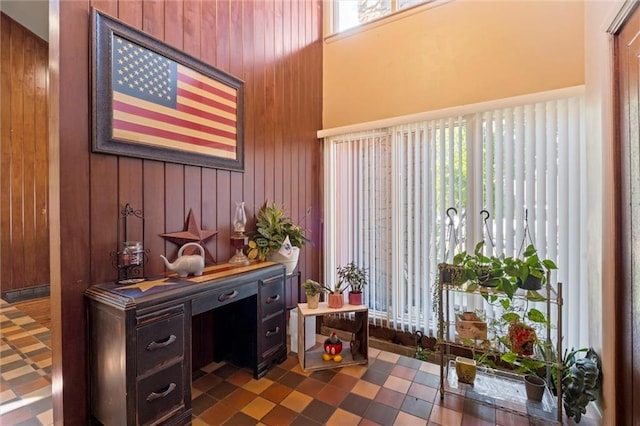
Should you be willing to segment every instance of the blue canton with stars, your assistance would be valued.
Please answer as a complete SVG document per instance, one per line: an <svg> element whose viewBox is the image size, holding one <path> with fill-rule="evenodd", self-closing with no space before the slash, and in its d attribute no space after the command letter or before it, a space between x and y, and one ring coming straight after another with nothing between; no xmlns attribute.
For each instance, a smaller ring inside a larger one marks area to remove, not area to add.
<svg viewBox="0 0 640 426"><path fill-rule="evenodd" d="M113 34L112 88L116 91L144 100L172 108L176 108L177 88L177 65L174 61Z"/></svg>

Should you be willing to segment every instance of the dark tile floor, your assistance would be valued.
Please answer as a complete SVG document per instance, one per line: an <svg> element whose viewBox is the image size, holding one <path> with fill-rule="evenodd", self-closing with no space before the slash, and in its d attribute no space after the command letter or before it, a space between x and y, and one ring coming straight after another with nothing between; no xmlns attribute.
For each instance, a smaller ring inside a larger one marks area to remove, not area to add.
<svg viewBox="0 0 640 426"><path fill-rule="evenodd" d="M346 425L441 425L445 426L490 425L530 425L526 418L481 404L467 393L466 397L448 394L442 401L437 389L439 384L439 366L384 351L370 349L368 365L345 366L312 372L302 372L296 354L290 354L286 361L270 370L265 377L255 381L248 370L224 363L209 365L193 374L192 396L193 425ZM51 344L49 331L5 301L0 301L1 346L0 373L0 425L53 425L51 393ZM599 424L592 418L586 416L580 424L590 426Z"/></svg>
<svg viewBox="0 0 640 426"><path fill-rule="evenodd" d="M193 424L198 426L215 424L236 425L438 425L446 426L489 425L517 426L522 425L556 424L555 422L531 421L522 416L483 404L467 392L467 396L447 394L442 401L439 392L439 366L388 352L370 349L368 365L345 366L312 372L303 372L296 354L290 354L286 361L273 369L262 379L255 381L248 370L225 364L211 364L193 375ZM593 420L586 418L581 424L597 425Z"/></svg>

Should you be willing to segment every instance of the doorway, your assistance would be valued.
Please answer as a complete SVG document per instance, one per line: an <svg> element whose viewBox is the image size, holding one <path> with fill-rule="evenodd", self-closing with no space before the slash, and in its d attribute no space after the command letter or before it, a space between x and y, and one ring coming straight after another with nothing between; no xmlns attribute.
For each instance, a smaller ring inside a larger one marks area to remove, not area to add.
<svg viewBox="0 0 640 426"><path fill-rule="evenodd" d="M616 302L616 388L625 390L617 393L616 404L616 415L620 425L634 425L640 418L640 329L640 251L640 233L637 228L640 223L640 100L639 94L640 82L640 9L634 4L629 10L614 38L614 54L615 60L614 79L616 83L616 113L615 164L616 205L617 216L616 225L617 244L616 249L616 278L615 282Z"/></svg>

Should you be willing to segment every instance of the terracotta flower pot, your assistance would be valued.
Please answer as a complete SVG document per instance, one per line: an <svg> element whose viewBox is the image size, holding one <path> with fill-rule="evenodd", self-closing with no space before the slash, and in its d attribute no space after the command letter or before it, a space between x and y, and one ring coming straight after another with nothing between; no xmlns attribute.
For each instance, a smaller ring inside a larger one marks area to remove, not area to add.
<svg viewBox="0 0 640 426"><path fill-rule="evenodd" d="M329 308L342 308L344 304L344 299L343 294L339 293L329 293L328 298L328 304Z"/></svg>
<svg viewBox="0 0 640 426"><path fill-rule="evenodd" d="M363 305L363 293L361 292L355 293L357 292L349 292L348 296L348 300L350 305Z"/></svg>

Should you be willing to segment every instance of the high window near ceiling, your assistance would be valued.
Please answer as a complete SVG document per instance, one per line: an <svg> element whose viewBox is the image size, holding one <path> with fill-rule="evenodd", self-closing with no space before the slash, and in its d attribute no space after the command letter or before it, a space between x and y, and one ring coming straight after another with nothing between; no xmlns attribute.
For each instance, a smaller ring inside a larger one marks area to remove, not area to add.
<svg viewBox="0 0 640 426"><path fill-rule="evenodd" d="M332 33L336 33L368 23L383 17L409 8L421 4L432 2L434 0L333 0L333 18Z"/></svg>
<svg viewBox="0 0 640 426"><path fill-rule="evenodd" d="M370 309L370 316L376 324L400 330L435 335L436 317L433 307L433 287L440 262L451 260L456 251L473 249L476 243L484 240L487 254L513 256L521 254L523 241L534 243L541 258L555 259L560 269L552 274L552 282L561 281L564 287L563 335L566 347L582 347L588 343L587 328L579 326L586 321L588 312L586 268L585 189L583 114L583 96L574 89L569 95L539 94L534 101L517 103L499 102L492 108L484 104L455 116L442 116L421 121L332 136L325 138L325 280L335 282L335 268L353 261L369 270L370 285L365 288L365 300ZM453 224L446 212L451 206L457 211ZM489 221L481 213L482 209L491 213ZM477 307L477 301L460 301Z"/></svg>

